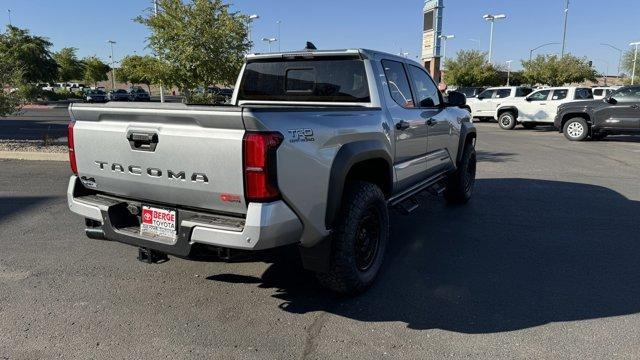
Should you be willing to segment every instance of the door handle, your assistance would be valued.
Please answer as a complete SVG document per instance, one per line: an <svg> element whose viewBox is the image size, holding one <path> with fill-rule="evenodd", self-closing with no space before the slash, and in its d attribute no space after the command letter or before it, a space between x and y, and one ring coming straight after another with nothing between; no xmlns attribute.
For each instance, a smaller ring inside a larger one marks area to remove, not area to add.
<svg viewBox="0 0 640 360"><path fill-rule="evenodd" d="M405 130L409 128L410 127L410 123L406 121L402 120L396 124L396 129L399 130Z"/></svg>
<svg viewBox="0 0 640 360"><path fill-rule="evenodd" d="M427 126L433 126L437 124L437 121L431 118L427 120L426 123Z"/></svg>
<svg viewBox="0 0 640 360"><path fill-rule="evenodd" d="M539 103L539 105L546 105L546 103Z"/></svg>

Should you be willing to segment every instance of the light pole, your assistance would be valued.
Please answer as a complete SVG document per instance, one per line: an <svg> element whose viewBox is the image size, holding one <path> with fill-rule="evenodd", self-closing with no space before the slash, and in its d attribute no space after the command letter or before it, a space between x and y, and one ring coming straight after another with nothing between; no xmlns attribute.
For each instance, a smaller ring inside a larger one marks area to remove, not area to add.
<svg viewBox="0 0 640 360"><path fill-rule="evenodd" d="M276 38L262 38L262 42L263 41L268 43L269 51L270 53L271 51L271 45L274 41L275 42L279 40Z"/></svg>
<svg viewBox="0 0 640 360"><path fill-rule="evenodd" d="M607 76L608 72L609 74L609 62L605 60L601 59L594 59L597 61L604 63L606 66L604 74L604 86L606 86L608 85Z"/></svg>
<svg viewBox="0 0 640 360"><path fill-rule="evenodd" d="M115 89L115 70L114 66L115 62L113 51L113 45L117 43L116 42L111 40L109 40L106 42L110 44L111 53L110 57L111 61L111 67L112 73L111 75L112 89Z"/></svg>
<svg viewBox="0 0 640 360"><path fill-rule="evenodd" d="M617 75L620 76L621 72L621 65L623 54L624 51L621 49L614 46L610 44L605 43L601 43L600 45L605 46L607 46L619 52L620 55L619 56L618 66Z"/></svg>
<svg viewBox="0 0 640 360"><path fill-rule="evenodd" d="M400 51L402 52L398 53L398 55L403 57L405 58L409 58L407 57L411 54L408 52L404 52Z"/></svg>
<svg viewBox="0 0 640 360"><path fill-rule="evenodd" d="M532 55L534 51L543 47L551 45L557 45L561 44L556 42L552 42L550 43L546 43L536 47L532 49L530 49L530 53L529 60L530 62L532 59Z"/></svg>
<svg viewBox="0 0 640 360"><path fill-rule="evenodd" d="M635 77L636 67L638 52L638 47L640 44L640 42L633 42L635 43L630 43L629 46L635 46L634 56L632 74L631 85L634 85L635 83Z"/></svg>
<svg viewBox="0 0 640 360"><path fill-rule="evenodd" d="M278 38L277 36L278 42L278 52L281 52L281 25L282 21L280 20L276 21L276 22L278 26Z"/></svg>
<svg viewBox="0 0 640 360"><path fill-rule="evenodd" d="M561 57L564 57L566 45L566 39L567 27L569 8L569 0L565 0L564 20L564 24L563 37L562 44Z"/></svg>
<svg viewBox="0 0 640 360"><path fill-rule="evenodd" d="M163 103L165 102L164 94L164 90L162 85L160 85L160 102ZM158 5L157 0L154 0L154 16L157 16L158 14Z"/></svg>
<svg viewBox="0 0 640 360"><path fill-rule="evenodd" d="M505 62L507 65L507 82L506 86L510 86L510 76L511 64L513 61L514 60L509 60Z"/></svg>
<svg viewBox="0 0 640 360"><path fill-rule="evenodd" d="M444 69L444 64L446 60L446 45L448 40L455 38L455 36L453 35L442 35L438 37L442 40L443 40L443 52L441 66L441 70Z"/></svg>
<svg viewBox="0 0 640 360"><path fill-rule="evenodd" d="M249 15L248 20L248 34L249 42L251 43L250 52L251 52L253 48L252 37L252 29L251 27L253 22L256 20L260 19L259 15L255 14L251 14L253 15Z"/></svg>
<svg viewBox="0 0 640 360"><path fill-rule="evenodd" d="M480 48L480 40L471 38L467 40L474 42L475 42L477 46L477 49L479 52Z"/></svg>
<svg viewBox="0 0 640 360"><path fill-rule="evenodd" d="M493 42L494 24L496 20L505 19L506 19L506 15L504 14L497 14L495 15L487 14L483 16L483 20L490 22L491 24L490 40L489 47L489 63L492 63L492 57L493 53L492 52Z"/></svg>
<svg viewBox="0 0 640 360"><path fill-rule="evenodd" d="M8 15L9 21L9 25L12 26L11 11L11 9L8 9Z"/></svg>

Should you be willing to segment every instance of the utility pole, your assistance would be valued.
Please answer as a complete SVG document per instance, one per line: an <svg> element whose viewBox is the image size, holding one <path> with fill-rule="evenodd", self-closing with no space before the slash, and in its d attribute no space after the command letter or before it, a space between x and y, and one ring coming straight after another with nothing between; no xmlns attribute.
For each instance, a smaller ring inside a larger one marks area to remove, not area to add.
<svg viewBox="0 0 640 360"><path fill-rule="evenodd" d="M489 47L489 63L492 63L493 47L493 42L494 24L496 20L505 19L507 16L504 14L490 15L492 14L487 14L483 16L483 20L490 22L491 24L490 40Z"/></svg>
<svg viewBox="0 0 640 360"><path fill-rule="evenodd" d="M114 68L115 62L113 50L113 45L117 43L116 42L111 40L106 41L110 44L111 53L110 57L111 61L111 67L112 73L111 75L112 89L115 89L115 66Z"/></svg>
<svg viewBox="0 0 640 360"><path fill-rule="evenodd" d="M281 25L282 21L280 20L279 20L276 22L278 26L278 52L281 52Z"/></svg>
<svg viewBox="0 0 640 360"><path fill-rule="evenodd" d="M455 38L455 36L453 35L442 35L439 37L442 41L443 39L443 54L441 64L441 70L444 69L444 64L446 60L446 45L448 40Z"/></svg>
<svg viewBox="0 0 640 360"><path fill-rule="evenodd" d="M507 68L507 82L506 86L510 86L510 77L511 63L514 61L512 60L508 60L507 62L506 60Z"/></svg>
<svg viewBox="0 0 640 360"><path fill-rule="evenodd" d="M561 57L561 58L564 57L566 46L566 39L567 27L569 8L569 0L565 0L564 21L564 27L562 44Z"/></svg>
<svg viewBox="0 0 640 360"><path fill-rule="evenodd" d="M633 64L632 74L631 85L635 85L635 80L636 68L638 52L638 47L640 44L640 42L633 42L635 43L630 43L629 46L635 46L635 48Z"/></svg>
<svg viewBox="0 0 640 360"><path fill-rule="evenodd" d="M162 84L160 86L160 102L163 103L165 102L164 94L164 90ZM158 14L158 5L157 0L154 0L154 16L157 16Z"/></svg>
<svg viewBox="0 0 640 360"><path fill-rule="evenodd" d="M621 65L623 54L624 51L610 44L605 43L601 43L600 45L605 46L607 46L619 52L619 57L617 74L619 77L621 73Z"/></svg>

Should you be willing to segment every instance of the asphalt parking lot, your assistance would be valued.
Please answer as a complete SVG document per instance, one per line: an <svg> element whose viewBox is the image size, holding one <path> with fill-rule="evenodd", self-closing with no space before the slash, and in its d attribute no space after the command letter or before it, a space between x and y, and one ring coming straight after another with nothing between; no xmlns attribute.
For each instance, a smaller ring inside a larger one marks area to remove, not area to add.
<svg viewBox="0 0 640 360"><path fill-rule="evenodd" d="M610 137L606 141L573 143L550 129L503 131L494 123L478 123L478 178L474 200L466 207L447 207L442 200L425 195L420 209L408 216L393 214L390 245L383 270L375 286L359 298L343 299L319 290L312 276L298 270L293 258L283 257L278 262L260 261L229 263L210 261L191 262L175 258L157 266L137 262L135 247L87 239L82 232L84 221L67 210L65 194L69 171L67 163L0 160L0 359L63 358L356 358L491 358L495 359L568 358L640 358L640 137Z"/></svg>

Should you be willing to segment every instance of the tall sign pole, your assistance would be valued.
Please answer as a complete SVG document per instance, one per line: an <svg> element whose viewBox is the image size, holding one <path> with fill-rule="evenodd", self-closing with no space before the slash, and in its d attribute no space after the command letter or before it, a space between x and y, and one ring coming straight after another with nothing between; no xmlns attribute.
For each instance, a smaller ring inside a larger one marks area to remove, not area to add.
<svg viewBox="0 0 640 360"><path fill-rule="evenodd" d="M164 91L162 84L160 84L160 102L163 103L165 102ZM157 0L154 0L154 15L158 16L158 4Z"/></svg>
<svg viewBox="0 0 640 360"><path fill-rule="evenodd" d="M562 44L561 57L564 57L566 46L567 25L568 20L569 6L569 0L565 0L564 20L564 24L563 35Z"/></svg>
<svg viewBox="0 0 640 360"><path fill-rule="evenodd" d="M436 82L441 82L441 77L440 67L441 59L441 47L443 4L443 0L426 0L423 9L423 29L422 50L421 59L424 65Z"/></svg>

